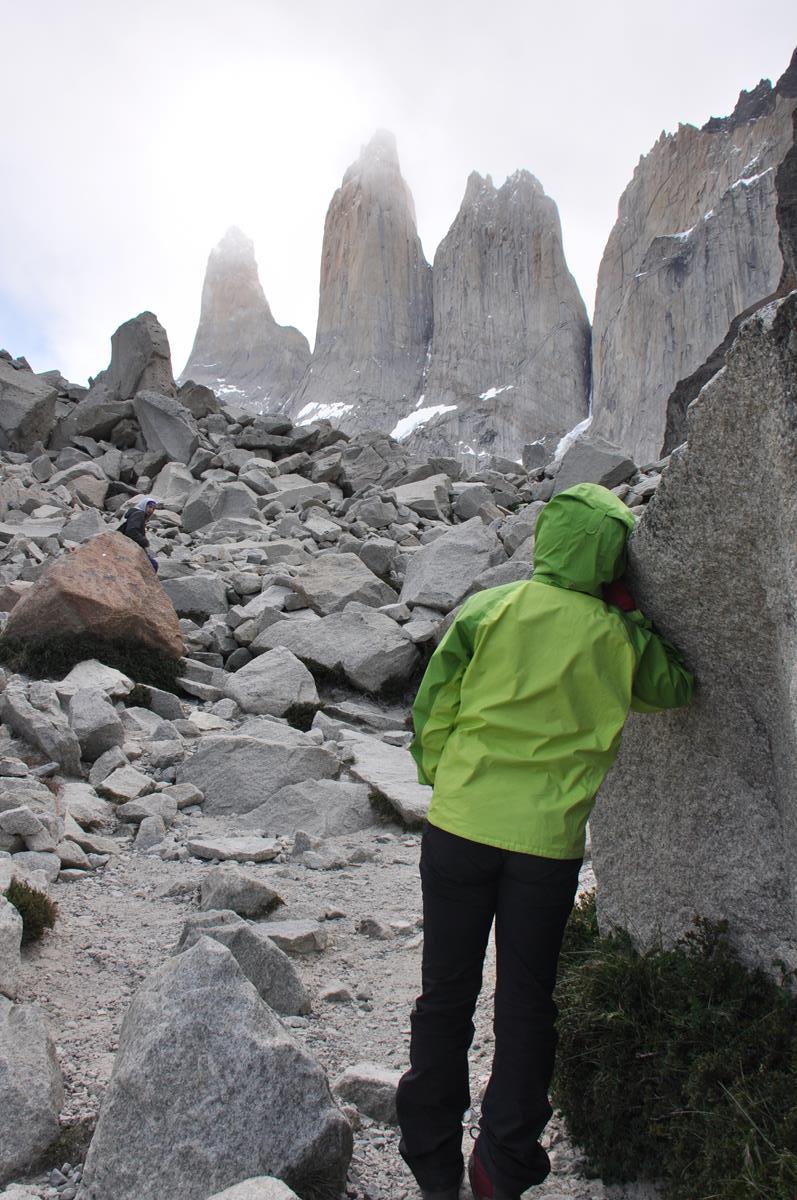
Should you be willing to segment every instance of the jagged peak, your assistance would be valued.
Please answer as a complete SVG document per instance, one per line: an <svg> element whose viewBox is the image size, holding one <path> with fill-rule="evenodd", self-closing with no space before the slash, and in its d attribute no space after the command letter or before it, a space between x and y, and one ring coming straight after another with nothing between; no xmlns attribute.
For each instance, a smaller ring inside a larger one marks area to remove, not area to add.
<svg viewBox="0 0 797 1200"><path fill-rule="evenodd" d="M410 190L401 173L395 135L389 131L379 128L369 142L362 147L358 158L345 172L342 183L344 188L348 185L359 185L364 183L379 191L384 190L394 192L399 191L403 196L413 223L416 219L414 201Z"/></svg>
<svg viewBox="0 0 797 1200"><path fill-rule="evenodd" d="M213 248L211 252L211 259L215 261L255 264L254 243L238 226L230 226L220 240Z"/></svg>
<svg viewBox="0 0 797 1200"><path fill-rule="evenodd" d="M521 168L516 170L513 174L507 177L499 192L503 192L511 190L516 190L521 187L533 192L544 195L544 189L538 178L525 168Z"/></svg>
<svg viewBox="0 0 797 1200"><path fill-rule="evenodd" d="M545 195L544 190L540 182L532 173L525 169L517 169L512 175L508 176L500 188L496 188L490 174L483 176L478 171L473 171L468 178L462 207L474 205L482 199L493 199L521 189L531 194Z"/></svg>
<svg viewBox="0 0 797 1200"><path fill-rule="evenodd" d="M390 131L378 129L367 144L362 146L358 157L344 173L343 184L356 180L377 175L393 175L402 179L395 135Z"/></svg>
<svg viewBox="0 0 797 1200"><path fill-rule="evenodd" d="M396 137L392 132L385 129L377 129L368 143L361 147L360 160L387 162L399 166Z"/></svg>

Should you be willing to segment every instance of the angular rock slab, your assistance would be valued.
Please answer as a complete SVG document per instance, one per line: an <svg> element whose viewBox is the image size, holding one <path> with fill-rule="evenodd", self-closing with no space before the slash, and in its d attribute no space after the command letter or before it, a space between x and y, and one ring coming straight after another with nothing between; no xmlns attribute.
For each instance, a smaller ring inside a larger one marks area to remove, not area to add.
<svg viewBox="0 0 797 1200"><path fill-rule="evenodd" d="M55 416L56 389L31 371L13 368L6 360L0 360L0 448L23 452L30 450L37 441L46 442L53 427Z"/></svg>
<svg viewBox="0 0 797 1200"><path fill-rule="evenodd" d="M16 998L17 992L19 971L21 963L20 952L23 925L22 918L16 908L0 893L0 994L12 1000Z"/></svg>
<svg viewBox="0 0 797 1200"><path fill-rule="evenodd" d="M336 757L303 735L293 730L276 726L274 734L269 736L209 735L203 738L199 748L190 759L177 768L177 781L191 783L201 788L205 795L204 814L214 816L229 813L245 813L263 803L269 795L290 784L337 776L340 766Z"/></svg>
<svg viewBox="0 0 797 1200"><path fill-rule="evenodd" d="M425 821L432 795L432 788L418 782L416 765L409 751L398 747L391 746L380 740L364 734L347 734L346 743L354 750L354 761L348 765L353 775L368 785L372 793L387 801L404 823L411 827L420 826Z"/></svg>
<svg viewBox="0 0 797 1200"><path fill-rule="evenodd" d="M361 1113L380 1123L392 1125L398 1124L396 1105L396 1090L402 1072L369 1062L361 1062L345 1070L333 1084L333 1091L341 1100L354 1104Z"/></svg>
<svg viewBox="0 0 797 1200"><path fill-rule="evenodd" d="M134 681L119 671L95 659L89 659L75 665L57 686L59 697L69 696L81 689L98 689L112 698L123 698L133 690Z"/></svg>
<svg viewBox="0 0 797 1200"><path fill-rule="evenodd" d="M281 897L258 876L230 864L209 869L203 873L200 883L200 907L201 911L218 910L230 910L242 917L255 918L264 916L284 903Z"/></svg>
<svg viewBox="0 0 797 1200"><path fill-rule="evenodd" d="M475 517L445 533L413 553L408 565L400 597L401 601L413 605L422 605L445 613L454 608L464 597L477 577L489 567L505 561L506 553L495 532L484 525L480 518Z"/></svg>
<svg viewBox="0 0 797 1200"><path fill-rule="evenodd" d="M334 1193L343 1188L352 1149L352 1134L347 1121L333 1102L324 1072L288 1035L284 1027L242 973L231 953L218 942L203 937L196 945L166 962L138 990L124 1020L113 1071L84 1168L81 1200L199 1200L244 1178L266 1174L283 1179L301 1191L306 1180L317 1179Z"/></svg>
<svg viewBox="0 0 797 1200"><path fill-rule="evenodd" d="M177 616L141 547L120 533L107 533L92 539L73 552L62 556L51 563L31 590L18 602L5 625L4 636L10 639L30 640L88 634L99 641L116 639L137 644L171 659L180 658L184 648Z"/></svg>
<svg viewBox="0 0 797 1200"><path fill-rule="evenodd" d="M372 607L377 607L395 602L397 598L396 593L367 567L355 553L328 553L320 556L298 572L294 579L294 587L310 606L322 616L341 610L353 600Z"/></svg>
<svg viewBox="0 0 797 1200"><path fill-rule="evenodd" d="M151 391L139 391L135 397L133 405L148 451L165 455L172 461L188 464L198 445L198 431L193 416L174 398Z"/></svg>
<svg viewBox="0 0 797 1200"><path fill-rule="evenodd" d="M271 920L260 926L261 930L281 949L287 953L306 954L321 952L327 947L327 931L324 926L315 921L305 920L289 920L275 921Z"/></svg>
<svg viewBox="0 0 797 1200"><path fill-rule="evenodd" d="M59 1135L59 1115L64 1099L62 1076L56 1058L54 1045L47 1029L43 1013L36 1005L15 1005L0 996L0 1185L31 1167Z"/></svg>
<svg viewBox="0 0 797 1200"><path fill-rule="evenodd" d="M323 837L350 834L377 824L378 819L369 801L369 790L365 784L323 779L288 786L279 791L267 801L243 816L241 825L271 836L292 836L301 829L312 837Z"/></svg>
<svg viewBox="0 0 797 1200"><path fill-rule="evenodd" d="M231 911L214 910L193 914L187 918L175 953L183 951L196 943L202 936L208 936L226 946L234 956L241 969L270 1008L282 1015L300 1015L310 1012L310 1000L296 968L288 956L268 935L265 927L249 924Z"/></svg>
<svg viewBox="0 0 797 1200"><path fill-rule="evenodd" d="M260 643L270 647L285 646L310 667L326 673L341 674L358 689L371 693L377 693L409 679L420 660L417 650L392 619L363 605L352 603L342 612L332 614L317 621L281 621L265 630L259 637Z"/></svg>
<svg viewBox="0 0 797 1200"><path fill-rule="evenodd" d="M272 861L280 851L280 845L275 839L250 836L246 837L208 837L191 839L186 843L189 853L200 858L220 862L250 862L254 863Z"/></svg>
<svg viewBox="0 0 797 1200"><path fill-rule="evenodd" d="M166 593L175 610L180 616L198 618L203 622L209 615L226 613L228 607L227 590L223 578L219 575L207 572L198 572L193 574L165 580L163 586Z"/></svg>
<svg viewBox="0 0 797 1200"><path fill-rule="evenodd" d="M21 684L12 681L5 689L0 698L0 716L3 722L22 739L40 750L47 760L58 762L67 774L75 776L80 772L81 749L77 737L69 727L65 717L58 711L57 715L35 708L29 701Z"/></svg>
<svg viewBox="0 0 797 1200"><path fill-rule="evenodd" d="M223 690L226 697L235 701L243 712L262 715L283 716L296 709L311 710L318 706L319 698L313 676L300 660L285 647L278 647L251 660L232 675Z"/></svg>
<svg viewBox="0 0 797 1200"><path fill-rule="evenodd" d="M104 692L96 688L81 688L73 694L69 703L69 719L70 725L81 746L82 757L91 763L101 755L115 746L121 746L124 741L124 732L121 720L116 710L106 697Z"/></svg>
<svg viewBox="0 0 797 1200"><path fill-rule="evenodd" d="M633 715L627 724L618 761L602 788L591 824L600 921L628 929L639 943L670 942L689 929L694 915L728 920L731 935L747 961L769 970L774 957L797 966L797 720L797 634L793 616L797 603L797 427L793 410L797 391L797 293L764 308L745 323L723 370L704 388L689 410L689 444L674 459L630 543L633 591L641 606L682 651L699 685L690 708L661 715Z"/></svg>
<svg viewBox="0 0 797 1200"><path fill-rule="evenodd" d="M213 1196L209 1200L299 1200L295 1193L281 1181L270 1177L261 1176L243 1181Z"/></svg>
<svg viewBox="0 0 797 1200"><path fill-rule="evenodd" d="M610 489L630 478L636 470L636 465L625 452L597 435L579 437L565 453L554 481L553 496L578 483L587 482L599 484Z"/></svg>

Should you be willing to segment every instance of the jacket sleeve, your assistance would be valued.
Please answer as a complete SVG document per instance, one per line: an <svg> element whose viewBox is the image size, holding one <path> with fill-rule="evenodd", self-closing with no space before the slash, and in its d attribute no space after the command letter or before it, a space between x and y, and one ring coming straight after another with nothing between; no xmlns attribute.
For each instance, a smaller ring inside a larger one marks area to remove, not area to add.
<svg viewBox="0 0 797 1200"><path fill-rule="evenodd" d="M689 703L694 690L694 676L685 667L680 652L670 643L654 631L651 623L638 609L630 613L623 613L622 617L637 657L637 667L634 680L631 710L642 713L659 711L683 706Z"/></svg>
<svg viewBox="0 0 797 1200"><path fill-rule="evenodd" d="M413 706L414 739L410 748L417 765L419 782L433 785L441 754L459 709L461 682L473 651L467 623L461 612L445 635L432 657L423 678Z"/></svg>

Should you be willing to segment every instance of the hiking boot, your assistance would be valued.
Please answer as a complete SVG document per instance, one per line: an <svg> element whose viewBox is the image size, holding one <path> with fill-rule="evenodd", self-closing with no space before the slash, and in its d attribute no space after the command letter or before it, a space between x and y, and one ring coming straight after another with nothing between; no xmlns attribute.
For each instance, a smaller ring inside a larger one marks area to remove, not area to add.
<svg viewBox="0 0 797 1200"><path fill-rule="evenodd" d="M459 1184L446 1189L430 1191L422 1189L421 1194L423 1200L459 1200L460 1190Z"/></svg>
<svg viewBox="0 0 797 1200"><path fill-rule="evenodd" d="M477 1153L477 1149L474 1145L468 1164L468 1177L473 1194L474 1200L521 1200L520 1194L510 1194L493 1183Z"/></svg>

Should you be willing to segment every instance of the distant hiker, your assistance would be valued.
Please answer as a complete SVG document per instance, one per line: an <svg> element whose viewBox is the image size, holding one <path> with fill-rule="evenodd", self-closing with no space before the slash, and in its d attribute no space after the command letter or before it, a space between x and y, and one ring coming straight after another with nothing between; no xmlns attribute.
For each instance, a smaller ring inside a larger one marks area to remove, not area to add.
<svg viewBox="0 0 797 1200"><path fill-rule="evenodd" d="M490 929L495 919L497 973L494 1006L495 1050L490 1081L483 1098L479 1131L468 1166L475 1200L517 1200L526 1189L545 1180L551 1166L539 1138L552 1113L548 1098L556 1041L553 990L564 929L574 901L585 842L585 828L598 789L616 757L628 711L652 712L687 704L694 684L677 651L654 632L621 581L634 517L618 498L601 486L582 483L559 494L544 509L537 522L533 579L488 589L467 600L430 661L413 708L415 738L412 746L420 781L435 788L421 850L424 935L421 993L411 1017L410 1068L399 1082L397 1102L402 1135L400 1150L428 1200L456 1200L463 1172L461 1118L470 1105L467 1056Z"/></svg>
<svg viewBox="0 0 797 1200"><path fill-rule="evenodd" d="M146 535L146 528L157 506L157 501L150 495L139 500L133 508L128 511L121 526L119 531L143 548L156 573L158 572L158 561L148 553L149 541Z"/></svg>

